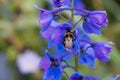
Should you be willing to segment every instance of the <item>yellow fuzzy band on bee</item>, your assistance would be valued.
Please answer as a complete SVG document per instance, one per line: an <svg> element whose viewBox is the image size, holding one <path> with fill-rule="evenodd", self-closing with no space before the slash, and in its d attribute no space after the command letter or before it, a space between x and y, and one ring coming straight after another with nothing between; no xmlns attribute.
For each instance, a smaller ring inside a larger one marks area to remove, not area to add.
<svg viewBox="0 0 120 80"><path fill-rule="evenodd" d="M72 32L68 32L64 35L66 36L67 35L72 35L73 37L73 33Z"/></svg>
<svg viewBox="0 0 120 80"><path fill-rule="evenodd" d="M67 38L67 40L71 40L73 38Z"/></svg>

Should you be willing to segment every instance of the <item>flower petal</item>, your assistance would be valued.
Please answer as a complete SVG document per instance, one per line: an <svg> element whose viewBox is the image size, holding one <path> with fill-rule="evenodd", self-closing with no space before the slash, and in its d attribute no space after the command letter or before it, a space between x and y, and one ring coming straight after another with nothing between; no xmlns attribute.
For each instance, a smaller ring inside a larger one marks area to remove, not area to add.
<svg viewBox="0 0 120 80"><path fill-rule="evenodd" d="M51 62L49 58L47 57L43 57L40 62L40 68L46 70L48 70L50 68Z"/></svg>
<svg viewBox="0 0 120 80"><path fill-rule="evenodd" d="M53 0L53 5L54 3L55 7L60 7L65 5L70 1L68 0Z"/></svg>
<svg viewBox="0 0 120 80"><path fill-rule="evenodd" d="M93 68L94 68L95 62L95 58L93 56L89 55L85 54L87 55L81 56L81 58L79 60L79 64L85 64L90 67Z"/></svg>
<svg viewBox="0 0 120 80"><path fill-rule="evenodd" d="M47 40L50 40L52 36L53 31L55 31L55 28L54 28L50 26L44 31L45 30L41 31L40 32L40 33L43 38Z"/></svg>
<svg viewBox="0 0 120 80"><path fill-rule="evenodd" d="M112 51L112 48L109 46L107 45L112 43L110 42L94 42L93 45L94 52L96 57L103 62L105 62L109 60L111 58L107 55Z"/></svg>
<svg viewBox="0 0 120 80"><path fill-rule="evenodd" d="M69 80L83 80L83 75L81 73L77 72L76 72L70 76Z"/></svg>
<svg viewBox="0 0 120 80"><path fill-rule="evenodd" d="M45 53L46 57L54 59L54 56L51 55L48 51L49 50L45 50Z"/></svg>
<svg viewBox="0 0 120 80"><path fill-rule="evenodd" d="M56 56L58 56L64 60L66 61L70 61L72 57L72 55L64 48L63 44L57 44L55 50Z"/></svg>
<svg viewBox="0 0 120 80"><path fill-rule="evenodd" d="M46 71L44 75L43 80L61 80L61 76L62 74L60 68L61 67L57 67L55 66Z"/></svg>
<svg viewBox="0 0 120 80"><path fill-rule="evenodd" d="M49 26L53 18L53 16L51 12L46 10L42 10L41 9L40 14L39 22L42 27L42 31L45 31Z"/></svg>
<svg viewBox="0 0 120 80"><path fill-rule="evenodd" d="M91 25L92 24L86 21L84 22L83 23L83 27L86 32L89 33L101 34L100 28L99 28L95 26Z"/></svg>

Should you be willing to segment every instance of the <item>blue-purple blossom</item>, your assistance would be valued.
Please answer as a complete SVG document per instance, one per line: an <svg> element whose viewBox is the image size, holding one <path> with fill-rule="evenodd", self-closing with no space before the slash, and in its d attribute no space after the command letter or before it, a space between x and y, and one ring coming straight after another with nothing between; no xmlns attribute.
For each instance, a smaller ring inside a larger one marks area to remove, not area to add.
<svg viewBox="0 0 120 80"><path fill-rule="evenodd" d="M74 0L74 9L84 9L85 7L84 2L83 4L82 0ZM69 3L71 2L67 3L67 7L71 7L71 3Z"/></svg>
<svg viewBox="0 0 120 80"><path fill-rule="evenodd" d="M68 80L100 80L102 79L92 76L84 76L80 73L78 72L74 72L76 73L72 74Z"/></svg>
<svg viewBox="0 0 120 80"><path fill-rule="evenodd" d="M43 31L47 29L48 28L50 24L53 19L53 14L49 11L43 9L43 10L40 11L40 15L39 22L42 27L42 29Z"/></svg>
<svg viewBox="0 0 120 80"><path fill-rule="evenodd" d="M114 44L111 42L93 42L91 45L95 55L95 57L99 59L100 61L105 62L109 60L111 58L107 55L112 51L112 48L108 45L110 44Z"/></svg>
<svg viewBox="0 0 120 80"><path fill-rule="evenodd" d="M53 3L55 7L60 7L65 5L69 2L71 1L69 0L53 0Z"/></svg>
<svg viewBox="0 0 120 80"><path fill-rule="evenodd" d="M89 40L90 41L88 41L84 40L86 41L81 41L80 44L80 50L81 48L79 63L82 64L86 64L91 67L94 68L95 60L95 58L99 59L100 61L105 62L109 61L110 57L108 55L112 50L112 48L108 45L110 44L114 44L111 42L93 42Z"/></svg>
<svg viewBox="0 0 120 80"><path fill-rule="evenodd" d="M108 21L106 12L104 11L91 11L85 16L84 17L83 26L84 30L88 33L92 33L99 34L102 32L100 31L102 27L103 29L107 24Z"/></svg>
<svg viewBox="0 0 120 80"><path fill-rule="evenodd" d="M80 42L80 50L79 57L80 57L78 61L80 65L81 64L85 64L90 67L93 68L94 68L95 62L95 56L94 51L90 48L89 47L90 45L86 43L82 42Z"/></svg>
<svg viewBox="0 0 120 80"><path fill-rule="evenodd" d="M52 27L48 27L45 31L40 31L40 33L43 38L47 40L50 40L53 32L53 31L56 29Z"/></svg>
<svg viewBox="0 0 120 80"><path fill-rule="evenodd" d="M85 8L85 6L83 2L81 1L83 0L74 0L74 8L77 9L81 9Z"/></svg>
<svg viewBox="0 0 120 80"><path fill-rule="evenodd" d="M62 68L60 64L60 59L56 58L53 56L46 50L45 55L46 53L46 56L42 58L40 64L40 68L45 70L43 78L43 80L61 80L62 70Z"/></svg>
<svg viewBox="0 0 120 80"><path fill-rule="evenodd" d="M42 30L41 28L41 32L42 32L46 31L50 26L51 28L49 29L54 28L56 28L59 24L60 26L60 23L56 21L55 16L54 18L55 14L51 11L40 8L39 22L41 26ZM38 7L39 9L39 7L35 5L35 7ZM56 9L55 11L57 11ZM49 32L48 30L47 32Z"/></svg>
<svg viewBox="0 0 120 80"><path fill-rule="evenodd" d="M60 24L60 22L59 24L56 20L55 22L53 15L51 11L48 11L43 9L40 11L40 15L39 22L42 28L40 32L41 36L45 39L47 40L51 40L52 36L52 34Z"/></svg>

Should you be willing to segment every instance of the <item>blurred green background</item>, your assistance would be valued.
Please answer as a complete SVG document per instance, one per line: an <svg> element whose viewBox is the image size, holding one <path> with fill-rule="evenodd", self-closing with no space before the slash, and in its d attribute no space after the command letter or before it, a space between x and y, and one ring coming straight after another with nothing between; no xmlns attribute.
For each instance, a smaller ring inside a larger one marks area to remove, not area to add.
<svg viewBox="0 0 120 80"><path fill-rule="evenodd" d="M43 71L38 71L37 73L24 75L19 72L17 67L16 64L17 55L22 52L26 49L29 49L38 53L39 56L44 56L44 51L47 47L47 41L46 41L43 39L41 37L39 33L41 27L40 26L38 21L39 17L39 10L34 8L32 4L36 4L43 8L48 9L49 9L48 0L0 0L0 62L0 79L1 77L2 76L7 77L9 78L5 80L41 80L42 73L41 72ZM97 60L96 61L96 68L94 69L92 69L88 67L85 65L81 65L79 66L79 70L82 74L87 75L94 75L98 77L104 78L104 80L106 80L111 77L115 76L116 74L120 74L120 0L83 0L83 2L88 10L106 10L108 15L109 21L108 25L106 28L102 29L102 33L103 33L101 36L93 35L90 36L96 41L112 41L116 44L114 45L113 46L113 51L111 54L110 52L111 60L106 63L103 63ZM66 70L69 75L73 72L70 68L69 70ZM65 77L66 76L63 76L64 80L66 80ZM4 69L3 71L3 66L4 64ZM1 75L4 74L6 75Z"/></svg>

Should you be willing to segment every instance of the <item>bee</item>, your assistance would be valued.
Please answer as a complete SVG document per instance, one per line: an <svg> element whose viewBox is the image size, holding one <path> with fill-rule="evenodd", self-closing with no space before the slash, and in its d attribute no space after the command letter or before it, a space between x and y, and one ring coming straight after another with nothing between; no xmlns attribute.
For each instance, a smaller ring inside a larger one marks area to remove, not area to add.
<svg viewBox="0 0 120 80"><path fill-rule="evenodd" d="M74 42L73 44L74 38L74 33L72 31L68 30L65 34L64 37L63 44L65 48L69 50L70 49L74 48Z"/></svg>

